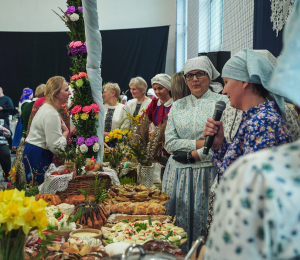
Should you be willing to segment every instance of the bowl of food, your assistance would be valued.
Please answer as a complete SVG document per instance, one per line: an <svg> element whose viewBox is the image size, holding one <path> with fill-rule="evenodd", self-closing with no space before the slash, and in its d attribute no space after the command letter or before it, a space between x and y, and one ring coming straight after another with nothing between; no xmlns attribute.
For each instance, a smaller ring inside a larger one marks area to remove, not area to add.
<svg viewBox="0 0 300 260"><path fill-rule="evenodd" d="M70 238L70 233L74 231L79 230L83 228L83 226L79 224L75 224L74 222L74 224L70 223L69 225L56 226L55 229L56 230L58 231L58 236L63 237L66 239L64 240L68 240L69 236Z"/></svg>
<svg viewBox="0 0 300 260"><path fill-rule="evenodd" d="M84 236L85 237L91 237L97 239L101 239L102 237L102 232L100 230L96 229L87 228L85 229L81 229L75 230L71 232L69 237L72 238L79 238Z"/></svg>

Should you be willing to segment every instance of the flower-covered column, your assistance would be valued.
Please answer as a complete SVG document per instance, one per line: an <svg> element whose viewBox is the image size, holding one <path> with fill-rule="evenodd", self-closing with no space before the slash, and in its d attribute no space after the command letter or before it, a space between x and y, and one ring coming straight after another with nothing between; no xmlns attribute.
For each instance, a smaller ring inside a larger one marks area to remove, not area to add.
<svg viewBox="0 0 300 260"><path fill-rule="evenodd" d="M92 91L94 102L98 104L100 111L98 114L98 127L97 131L98 141L100 147L97 158L97 163L102 164L103 156L104 129L104 109L102 95L102 82L100 65L101 61L102 49L102 44L101 37L99 29L98 20L97 4L97 0L82 0L83 7L83 11L85 28L86 42L86 46L88 54L87 57L87 62L86 66L88 77Z"/></svg>

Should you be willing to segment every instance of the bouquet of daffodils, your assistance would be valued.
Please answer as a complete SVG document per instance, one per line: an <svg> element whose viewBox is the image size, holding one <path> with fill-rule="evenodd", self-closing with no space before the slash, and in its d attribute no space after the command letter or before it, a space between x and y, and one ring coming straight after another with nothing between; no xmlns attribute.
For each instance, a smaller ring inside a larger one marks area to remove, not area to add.
<svg viewBox="0 0 300 260"><path fill-rule="evenodd" d="M10 190L0 191L0 226L1 224L0 233L0 259L24 259L24 247L25 239L31 228L36 228L38 234L41 238L45 237L42 231L48 227L48 223L45 211L47 204L44 200L35 201L35 197L25 197L25 190L20 191L16 189Z"/></svg>

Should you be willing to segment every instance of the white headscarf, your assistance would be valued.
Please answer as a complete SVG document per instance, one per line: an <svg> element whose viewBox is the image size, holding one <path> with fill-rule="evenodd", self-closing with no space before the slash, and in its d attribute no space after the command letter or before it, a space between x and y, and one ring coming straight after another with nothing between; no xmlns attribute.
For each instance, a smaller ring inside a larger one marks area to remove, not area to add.
<svg viewBox="0 0 300 260"><path fill-rule="evenodd" d="M213 90L213 91L218 93L223 90L223 85L217 82L211 82L220 76L220 74L216 69L210 60L207 56L201 56L199 57L193 58L186 61L184 68L184 75L185 75L189 72L195 70L201 70L207 73L210 80L211 80L210 85L210 86Z"/></svg>
<svg viewBox="0 0 300 260"><path fill-rule="evenodd" d="M169 75L165 74L157 74L156 76L151 79L151 85L155 84L156 83L161 85L170 91L171 91L171 77Z"/></svg>

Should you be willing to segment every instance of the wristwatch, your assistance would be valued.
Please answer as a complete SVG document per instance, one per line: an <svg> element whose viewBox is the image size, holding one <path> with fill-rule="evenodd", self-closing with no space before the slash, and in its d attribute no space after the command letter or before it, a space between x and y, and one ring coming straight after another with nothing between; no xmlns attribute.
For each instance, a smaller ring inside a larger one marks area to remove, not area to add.
<svg viewBox="0 0 300 260"><path fill-rule="evenodd" d="M192 152L188 152L187 155L187 159L189 163L195 163L195 160L193 156L192 157Z"/></svg>

